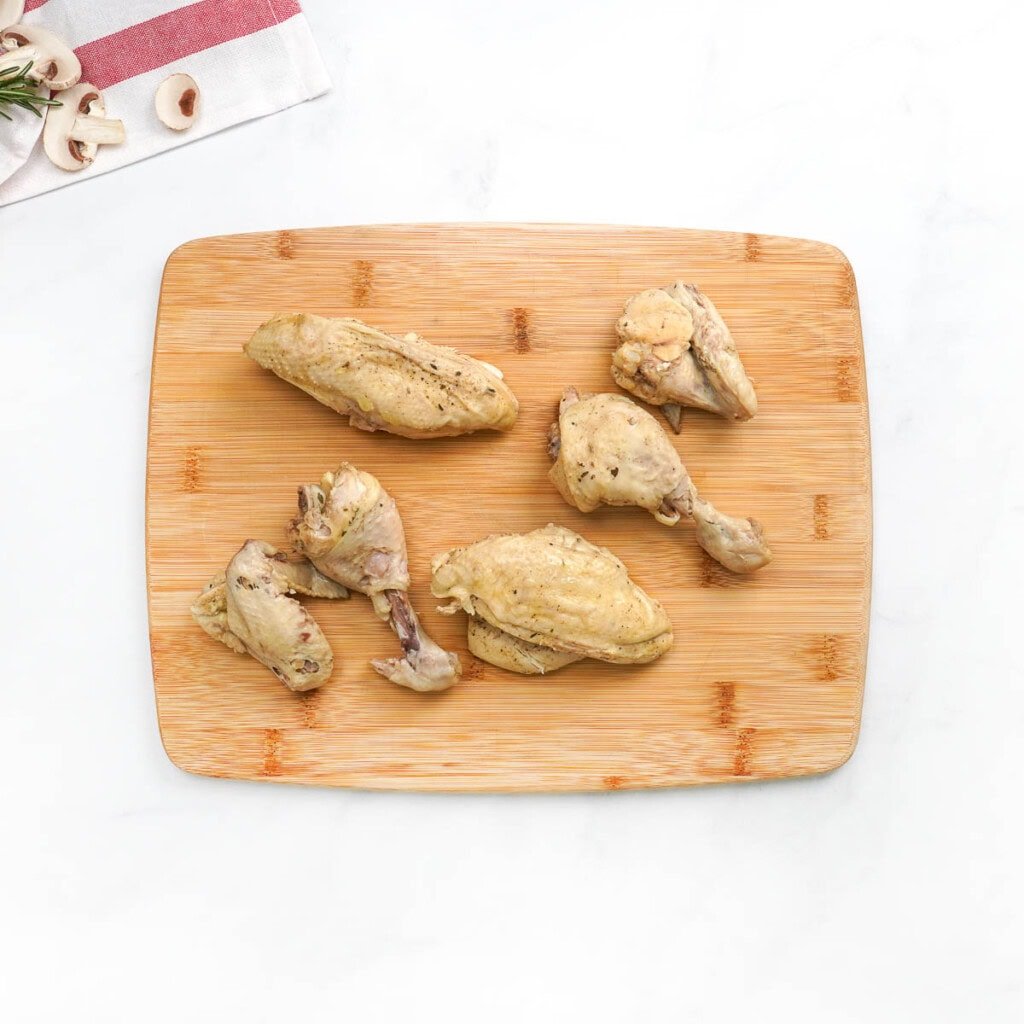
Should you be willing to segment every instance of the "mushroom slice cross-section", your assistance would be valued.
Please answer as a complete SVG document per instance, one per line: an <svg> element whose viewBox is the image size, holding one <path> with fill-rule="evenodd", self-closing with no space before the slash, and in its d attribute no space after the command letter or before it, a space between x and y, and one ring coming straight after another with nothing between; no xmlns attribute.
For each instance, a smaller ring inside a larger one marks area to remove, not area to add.
<svg viewBox="0 0 1024 1024"><path fill-rule="evenodd" d="M0 54L0 68L30 64L29 77L44 83L53 90L65 90L78 83L82 71L80 62L75 54L59 37L41 27L16 24L0 29L0 50L8 52Z"/></svg>
<svg viewBox="0 0 1024 1024"><path fill-rule="evenodd" d="M12 26L20 21L24 11L24 0L0 0L0 26Z"/></svg>
<svg viewBox="0 0 1024 1024"><path fill-rule="evenodd" d="M69 171L80 170L92 163L100 145L119 144L125 140L124 122L105 118L105 106L99 90L89 83L81 83L61 94L61 106L50 109L44 129L43 141L46 154L56 166Z"/></svg>
<svg viewBox="0 0 1024 1024"><path fill-rule="evenodd" d="M162 81L155 94L155 107L158 118L167 127L176 131L183 131L192 126L198 116L200 95L197 83L189 74L177 73Z"/></svg>

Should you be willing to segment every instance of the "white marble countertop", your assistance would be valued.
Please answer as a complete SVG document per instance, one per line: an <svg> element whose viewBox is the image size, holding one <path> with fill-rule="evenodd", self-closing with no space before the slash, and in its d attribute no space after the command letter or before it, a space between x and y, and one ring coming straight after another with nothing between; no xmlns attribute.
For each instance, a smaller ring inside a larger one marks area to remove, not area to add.
<svg viewBox="0 0 1024 1024"><path fill-rule="evenodd" d="M0 1005L6 1021L553 1021L1018 1022L1024 1015L1019 737L1024 717L1019 615L1024 488L1019 401L1024 358L1016 306L1023 266L1018 5L980 0L954 19L925 4L602 3L307 0L306 9L336 85L328 97L96 179L0 211L4 635L9 659L0 695L3 820L0 847ZM875 575L867 690L860 746L849 764L828 777L783 783L568 797L450 797L371 794L225 782L187 776L168 763L157 736L147 641L142 516L149 359L160 272L168 252L189 237L258 229L356 223L479 219L634 223L768 232L829 240L850 256L859 284L872 412L875 494Z"/></svg>

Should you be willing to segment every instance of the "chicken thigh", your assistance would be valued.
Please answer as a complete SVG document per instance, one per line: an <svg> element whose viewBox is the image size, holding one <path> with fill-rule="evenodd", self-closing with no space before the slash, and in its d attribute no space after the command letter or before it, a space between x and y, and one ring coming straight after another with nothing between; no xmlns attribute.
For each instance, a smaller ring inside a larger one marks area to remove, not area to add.
<svg viewBox="0 0 1024 1024"><path fill-rule="evenodd" d="M468 639L471 652L497 666L525 674L543 674L585 657L622 664L643 663L656 659L672 645L671 625L663 608L629 578L625 565L607 550L594 545L570 530L552 524L529 533L496 535L438 556L433 561L432 594L451 601L439 610L450 615L462 608L470 617Z"/></svg>
<svg viewBox="0 0 1024 1024"><path fill-rule="evenodd" d="M192 616L204 630L238 653L247 653L269 668L292 691L305 691L320 687L329 677L333 668L332 651L320 628L303 606L288 595L296 593L317 597L336 598L349 597L346 588L323 576L308 562L290 563L285 555L264 542L249 539L232 559L226 570L213 578L191 607Z"/></svg>
<svg viewBox="0 0 1024 1024"><path fill-rule="evenodd" d="M630 298L616 327L621 344L612 357L612 375L617 384L648 403L661 406L678 433L680 406L691 406L743 421L758 411L755 391L744 369L731 334L711 300L694 285L679 281L667 287L646 290Z"/></svg>
<svg viewBox="0 0 1024 1024"><path fill-rule="evenodd" d="M683 515L694 520L698 544L710 555L733 572L748 573L765 566L772 557L758 521L726 516L700 497L672 443L655 418L623 395L599 394L580 397L574 388L567 388L560 403L559 415L549 434L549 453L554 460L549 476L567 502L587 513L602 505L623 506L634 505L648 510L661 524L674 525Z"/></svg>
<svg viewBox="0 0 1024 1024"><path fill-rule="evenodd" d="M457 655L443 650L425 633L407 596L410 580L404 531L396 504L375 477L345 462L335 473L326 473L319 484L301 486L298 497L299 515L290 523L289 532L295 546L324 575L368 596L377 615L390 624L400 641L404 657L372 661L374 669L393 682L419 691L442 690L457 682L462 671Z"/></svg>
<svg viewBox="0 0 1024 1024"><path fill-rule="evenodd" d="M397 338L353 319L331 319L313 315L279 315L259 327L243 348L249 358L348 418L352 425L370 431L382 430L412 439L458 435L482 429L508 430L518 415L518 402L497 368L449 348L429 344L413 333Z"/></svg>

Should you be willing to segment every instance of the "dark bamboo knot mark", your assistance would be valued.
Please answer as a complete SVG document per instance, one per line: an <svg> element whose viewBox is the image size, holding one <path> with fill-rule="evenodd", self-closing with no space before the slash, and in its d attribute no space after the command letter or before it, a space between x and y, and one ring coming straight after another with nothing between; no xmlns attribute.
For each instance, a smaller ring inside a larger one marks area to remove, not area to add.
<svg viewBox="0 0 1024 1024"><path fill-rule="evenodd" d="M858 388L856 376L859 365L857 359L853 357L840 357L837 362L835 385L835 393L837 401L845 403L858 401Z"/></svg>
<svg viewBox="0 0 1024 1024"><path fill-rule="evenodd" d="M276 250L278 258L285 260L290 260L295 258L295 241L294 234L290 231L286 230L282 230L277 233L276 240Z"/></svg>
<svg viewBox="0 0 1024 1024"><path fill-rule="evenodd" d="M477 658L471 657L467 658L462 658L463 666L463 680L470 681L482 679L486 669L485 663Z"/></svg>
<svg viewBox="0 0 1024 1024"><path fill-rule="evenodd" d="M197 446L189 446L185 449L182 470L182 490L186 493L195 493L199 491L200 487L201 457L201 449Z"/></svg>
<svg viewBox="0 0 1024 1024"><path fill-rule="evenodd" d="M745 236L745 260L748 262L756 262L761 259L762 253L760 239L757 234L747 233Z"/></svg>
<svg viewBox="0 0 1024 1024"><path fill-rule="evenodd" d="M715 587L728 588L742 585L745 577L731 572L705 552L702 551L699 569L699 587Z"/></svg>
<svg viewBox="0 0 1024 1024"><path fill-rule="evenodd" d="M521 306L512 310L513 328L513 343L514 351L520 354L528 353L531 349L530 334L529 311Z"/></svg>
<svg viewBox="0 0 1024 1024"><path fill-rule="evenodd" d="M736 743L733 767L733 775L738 776L750 776L750 768L752 740L756 729L747 727L737 731L736 738Z"/></svg>
<svg viewBox="0 0 1024 1024"><path fill-rule="evenodd" d="M725 585L721 567L712 559L707 554L702 552L700 568L699 567L700 576L699 585L702 587L708 587L721 586Z"/></svg>
<svg viewBox="0 0 1024 1024"><path fill-rule="evenodd" d="M626 781L623 776L615 775L611 775L604 777L603 784L606 789L613 790L621 789Z"/></svg>
<svg viewBox="0 0 1024 1024"><path fill-rule="evenodd" d="M822 637L821 650L821 676L824 681L835 681L839 676L839 639L833 635L826 635Z"/></svg>
<svg viewBox="0 0 1024 1024"><path fill-rule="evenodd" d="M813 534L815 540L828 540L830 535L829 528L830 506L828 496L823 494L814 495L813 504Z"/></svg>
<svg viewBox="0 0 1024 1024"><path fill-rule="evenodd" d="M276 776L282 773L282 765L278 755L282 744L282 734L280 729L265 729L264 733L263 754L262 774L266 776Z"/></svg>
<svg viewBox="0 0 1024 1024"><path fill-rule="evenodd" d="M729 727L733 723L735 712L736 686L734 682L718 682L716 686L716 703L715 707L716 719L716 724L721 727Z"/></svg>
<svg viewBox="0 0 1024 1024"><path fill-rule="evenodd" d="M304 727L309 728L317 728L319 724L318 718L318 714L321 691L320 689L314 689L301 695L303 720Z"/></svg>
<svg viewBox="0 0 1024 1024"><path fill-rule="evenodd" d="M356 260L353 287L353 304L357 307L363 307L368 306L374 283L374 264L367 260Z"/></svg>

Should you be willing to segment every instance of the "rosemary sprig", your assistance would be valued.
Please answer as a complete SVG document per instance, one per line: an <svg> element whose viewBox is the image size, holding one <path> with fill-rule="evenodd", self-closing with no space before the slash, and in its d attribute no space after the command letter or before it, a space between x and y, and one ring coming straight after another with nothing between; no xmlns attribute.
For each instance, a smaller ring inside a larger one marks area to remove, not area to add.
<svg viewBox="0 0 1024 1024"><path fill-rule="evenodd" d="M17 107L29 110L38 117L43 117L41 107L61 106L60 101L39 95L36 83L27 76L33 63L29 61L24 67L11 66L0 70L0 116L10 121L14 120L6 110Z"/></svg>

